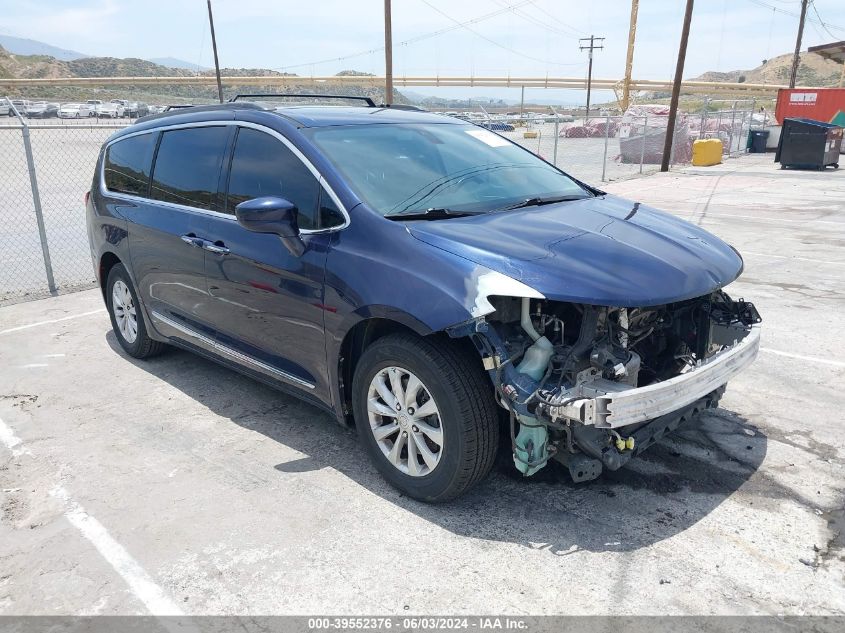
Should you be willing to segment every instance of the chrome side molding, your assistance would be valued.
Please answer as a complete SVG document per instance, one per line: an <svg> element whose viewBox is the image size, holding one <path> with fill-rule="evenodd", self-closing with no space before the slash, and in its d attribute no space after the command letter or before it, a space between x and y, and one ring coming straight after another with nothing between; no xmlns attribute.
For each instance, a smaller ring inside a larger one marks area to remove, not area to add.
<svg viewBox="0 0 845 633"><path fill-rule="evenodd" d="M151 315L154 319L163 323L221 353L233 359L242 364L255 367L272 374L286 381L308 389L314 389L316 385L278 369L264 362L226 346L207 336L173 319L155 311L150 311Z"/></svg>

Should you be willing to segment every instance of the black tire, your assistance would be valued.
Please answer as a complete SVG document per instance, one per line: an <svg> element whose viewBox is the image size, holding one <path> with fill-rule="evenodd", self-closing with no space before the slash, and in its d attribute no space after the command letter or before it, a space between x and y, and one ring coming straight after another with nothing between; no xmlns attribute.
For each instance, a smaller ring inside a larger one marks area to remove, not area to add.
<svg viewBox="0 0 845 633"><path fill-rule="evenodd" d="M498 446L499 427L492 386L481 365L480 359L462 348L455 342L421 338L408 334L393 334L379 339L365 350L356 367L353 379L353 412L360 438L377 468L392 485L412 498L428 502L444 502L462 495L488 474L494 462ZM383 368L400 366L416 375L437 403L444 440L439 462L428 474L415 477L401 471L389 461L380 448L370 427L367 409L368 391L372 380Z"/></svg>
<svg viewBox="0 0 845 633"><path fill-rule="evenodd" d="M117 340L126 353L135 358L142 359L156 356L166 349L166 344L149 337L136 291L126 270L122 264L115 264L110 271L106 283L106 302L113 330ZM134 341L129 341L118 326L114 303L114 286L118 281L122 282L128 289L134 303L137 327L137 333Z"/></svg>

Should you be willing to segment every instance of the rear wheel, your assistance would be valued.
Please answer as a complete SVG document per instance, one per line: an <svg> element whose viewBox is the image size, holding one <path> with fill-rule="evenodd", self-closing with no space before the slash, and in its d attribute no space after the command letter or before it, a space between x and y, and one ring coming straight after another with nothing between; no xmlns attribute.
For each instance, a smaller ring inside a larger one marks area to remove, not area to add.
<svg viewBox="0 0 845 633"><path fill-rule="evenodd" d="M141 359L151 357L161 353L167 346L163 343L152 339L148 336L142 310L140 308L136 293L125 267L121 264L116 264L110 270L106 284L106 301L113 329L117 339L123 349L131 356Z"/></svg>
<svg viewBox="0 0 845 633"><path fill-rule="evenodd" d="M461 495L487 475L493 463L498 444L499 429L491 386L478 361L456 345L402 334L387 336L376 341L363 354L356 368L353 380L353 409L359 435L378 469L391 484L413 498L431 502L447 501Z"/></svg>

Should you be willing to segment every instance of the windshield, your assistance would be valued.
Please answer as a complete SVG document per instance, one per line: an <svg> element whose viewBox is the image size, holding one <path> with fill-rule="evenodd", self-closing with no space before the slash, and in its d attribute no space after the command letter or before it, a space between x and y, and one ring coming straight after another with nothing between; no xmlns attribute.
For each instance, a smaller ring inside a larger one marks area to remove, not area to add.
<svg viewBox="0 0 845 633"><path fill-rule="evenodd" d="M441 124L377 124L367 125L319 127L303 130L341 173L358 196L383 215L415 214L434 209L446 209L457 212L486 212L503 208L530 199L591 197L590 193L570 178L517 145L490 131L471 125Z"/></svg>

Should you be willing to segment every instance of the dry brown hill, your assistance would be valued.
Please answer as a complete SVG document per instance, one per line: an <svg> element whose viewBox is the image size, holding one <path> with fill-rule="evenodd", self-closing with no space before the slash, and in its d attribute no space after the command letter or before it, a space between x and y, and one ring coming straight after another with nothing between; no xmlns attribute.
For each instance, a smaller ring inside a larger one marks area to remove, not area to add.
<svg viewBox="0 0 845 633"><path fill-rule="evenodd" d="M46 55L19 55L13 54L0 47L0 78L124 77L158 76L181 77L192 76L197 73L186 69L166 67L146 60L134 58L88 57L70 61L62 61ZM217 94L214 86L156 86L143 89L130 89L135 98L156 101L213 100ZM42 87L30 88L24 96L35 98L54 98L58 100L93 97L100 98L115 96L110 93L127 93L126 89L119 87L104 88ZM381 88L355 86L331 82L321 85L321 91L303 81L302 85L290 85L285 91L299 94L316 92L355 96L368 96L377 101L383 101L383 92ZM269 76L297 76L267 69L247 69L223 68L220 74L226 77ZM266 92L279 92L277 88L256 86L247 87L226 87L226 94ZM394 103L409 103L401 92L394 90ZM353 70L346 70L337 75L364 74ZM10 90L8 94L17 96L22 93L18 90ZM199 73L206 76L214 76L214 70Z"/></svg>
<svg viewBox="0 0 845 633"><path fill-rule="evenodd" d="M784 54L768 60L756 68L749 70L738 70L726 72L708 71L693 80L735 83L788 84L792 61L792 54ZM842 69L841 65L813 53L802 52L800 56L797 85L818 87L829 86L838 86Z"/></svg>

